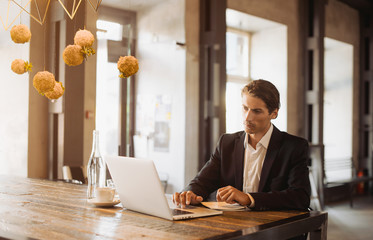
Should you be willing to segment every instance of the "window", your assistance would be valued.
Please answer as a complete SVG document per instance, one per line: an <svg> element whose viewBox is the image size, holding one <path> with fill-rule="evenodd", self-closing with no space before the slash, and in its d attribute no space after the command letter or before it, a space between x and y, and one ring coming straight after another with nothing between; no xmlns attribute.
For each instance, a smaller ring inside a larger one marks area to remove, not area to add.
<svg viewBox="0 0 373 240"><path fill-rule="evenodd" d="M250 36L247 32L230 29L228 28L226 35L227 54L226 52L227 60L226 59L227 72L226 99L226 131L231 132L242 131L241 104L241 90L243 86L249 82L249 46Z"/></svg>
<svg viewBox="0 0 373 240"><path fill-rule="evenodd" d="M10 37L9 32L13 25L10 24L11 19L15 19L19 11L18 7L8 9L8 1L1 1L0 4L2 21L11 25L7 31L4 30L4 25L1 25L0 38L0 48L1 52L0 67L0 71L2 76L1 80L2 86L0 90L0 109L1 113L0 124L0 174L8 174L26 177L28 164L27 160L28 156L29 106L29 76L33 76L27 73L20 75L14 73L10 68L12 61L18 58L26 61L30 61L30 43L20 44L14 44ZM21 21L30 28L30 18L28 14L21 14L15 22L16 25Z"/></svg>
<svg viewBox="0 0 373 240"><path fill-rule="evenodd" d="M108 21L98 20L97 23L97 71L96 96L96 130L98 130L100 134L100 142L106 145L100 145L101 154L106 155L118 155L119 137L119 118L120 90L120 79L118 76L117 63L108 61L108 40L117 41L121 41L122 37L122 32L123 26L120 24Z"/></svg>
<svg viewBox="0 0 373 240"><path fill-rule="evenodd" d="M280 94L280 98L281 106L278 117L272 121L274 125L283 131L287 131L287 90L288 86L287 65L287 39L287 26L276 22L271 21L251 15L231 9L226 9L227 32L226 36L227 64L226 107L227 111L226 120L226 126L227 132L234 132L242 130L241 98L240 91L243 86L253 79L264 79L273 83L277 88Z"/></svg>
<svg viewBox="0 0 373 240"><path fill-rule="evenodd" d="M352 105L353 101L353 46L345 43L328 38L325 38L324 73L324 133L325 155L325 173L328 181L335 181L350 178L352 173L352 129L353 109Z"/></svg>
<svg viewBox="0 0 373 240"><path fill-rule="evenodd" d="M101 155L118 155L133 156L132 134L134 126L134 121L133 117L134 113L134 80L135 76L123 79L119 78L119 72L117 68L117 62L119 57L134 54L134 30L136 23L136 13L123 10L101 7L100 14L96 23L97 29L97 71L96 94L96 128L100 133L100 142L106 144L100 146Z"/></svg>

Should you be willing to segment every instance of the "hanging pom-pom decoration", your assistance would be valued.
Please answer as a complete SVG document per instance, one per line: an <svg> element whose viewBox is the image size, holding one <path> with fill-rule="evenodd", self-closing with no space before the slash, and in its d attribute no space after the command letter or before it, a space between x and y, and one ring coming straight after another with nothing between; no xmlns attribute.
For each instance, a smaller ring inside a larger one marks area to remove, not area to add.
<svg viewBox="0 0 373 240"><path fill-rule="evenodd" d="M27 26L23 24L19 24L12 27L12 28L10 31L11 39L16 43L20 43L22 44L30 41L31 37L31 32Z"/></svg>
<svg viewBox="0 0 373 240"><path fill-rule="evenodd" d="M48 99L53 100L60 98L64 93L65 89L62 84L62 82L57 82L56 80L53 90L45 93L45 95Z"/></svg>
<svg viewBox="0 0 373 240"><path fill-rule="evenodd" d="M64 49L63 54L63 59L66 64L70 66L75 66L79 65L83 62L84 58L84 55L82 51L82 47L79 45L69 45Z"/></svg>
<svg viewBox="0 0 373 240"><path fill-rule="evenodd" d="M18 74L22 74L28 71L31 71L32 68L32 64L25 61L21 59L16 59L12 62L11 66L11 70L16 73Z"/></svg>
<svg viewBox="0 0 373 240"><path fill-rule="evenodd" d="M77 31L74 37L74 45L68 45L65 49L63 53L63 58L65 63L70 66L75 66L80 65L83 61L83 60L88 58L90 56L95 54L95 50L92 47L93 44L95 40L94 36L90 31L86 30L81 30Z"/></svg>
<svg viewBox="0 0 373 240"><path fill-rule="evenodd" d="M74 43L75 45L79 45L83 47L91 47L93 44L95 39L93 34L90 31L86 30L78 30L75 35L74 38Z"/></svg>
<svg viewBox="0 0 373 240"><path fill-rule="evenodd" d="M127 56L123 57L120 57L117 63L118 70L119 70L121 74L118 76L121 78L127 78L135 74L139 69L138 61L135 57L131 56Z"/></svg>
<svg viewBox="0 0 373 240"><path fill-rule="evenodd" d="M44 95L46 92L53 91L55 84L55 78L53 74L47 71L41 71L36 74L33 79L33 85L36 90L42 95Z"/></svg>
<svg viewBox="0 0 373 240"><path fill-rule="evenodd" d="M95 50L92 47L93 44L95 40L94 36L90 31L83 29L85 30L78 30L75 35L74 38L74 44L82 47L82 52L85 59L90 56L95 54Z"/></svg>

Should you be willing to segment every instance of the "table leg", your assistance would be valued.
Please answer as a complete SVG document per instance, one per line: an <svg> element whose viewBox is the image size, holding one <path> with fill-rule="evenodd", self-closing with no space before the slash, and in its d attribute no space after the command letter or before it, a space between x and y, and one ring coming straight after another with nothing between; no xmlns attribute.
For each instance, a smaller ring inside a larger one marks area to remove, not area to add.
<svg viewBox="0 0 373 240"><path fill-rule="evenodd" d="M312 240L327 240L327 219L321 226L320 228L312 232L310 232L310 235L309 239Z"/></svg>
<svg viewBox="0 0 373 240"><path fill-rule="evenodd" d="M349 187L350 197L350 207L353 208L353 197L354 189L354 185L351 181L351 183L349 183Z"/></svg>

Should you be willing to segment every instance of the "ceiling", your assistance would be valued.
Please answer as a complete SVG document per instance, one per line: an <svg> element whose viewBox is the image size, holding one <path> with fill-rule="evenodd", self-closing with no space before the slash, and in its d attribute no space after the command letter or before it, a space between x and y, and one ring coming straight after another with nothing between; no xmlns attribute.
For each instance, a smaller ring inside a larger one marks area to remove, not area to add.
<svg viewBox="0 0 373 240"><path fill-rule="evenodd" d="M282 25L281 24L250 15L237 11L231 9L227 9L227 17L226 15L227 26L230 27L250 32L256 32L260 30L277 27ZM102 5L116 8L129 10L133 11L137 11L152 7L162 2L162 0L103 0Z"/></svg>
<svg viewBox="0 0 373 240"><path fill-rule="evenodd" d="M257 32L262 30L269 29L281 26L283 26L283 25L272 21L261 18L251 15L238 11L231 9L227 9L226 14L226 21L227 27L238 29L249 32Z"/></svg>
<svg viewBox="0 0 373 240"><path fill-rule="evenodd" d="M115 8L129 10L134 11L138 11L147 8L151 7L163 1L161 0L103 0L101 4L104 6L107 6Z"/></svg>

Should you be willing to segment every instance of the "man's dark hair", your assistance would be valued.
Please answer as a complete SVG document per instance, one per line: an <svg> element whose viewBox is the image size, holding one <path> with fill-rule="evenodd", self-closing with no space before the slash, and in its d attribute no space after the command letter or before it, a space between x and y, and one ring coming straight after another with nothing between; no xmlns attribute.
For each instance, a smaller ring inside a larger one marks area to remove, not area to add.
<svg viewBox="0 0 373 240"><path fill-rule="evenodd" d="M263 100L267 107L270 114L276 109L280 109L280 95L276 87L270 82L266 80L260 79L259 80L255 80L244 86L241 92L241 97L245 93L247 93L262 100Z"/></svg>

